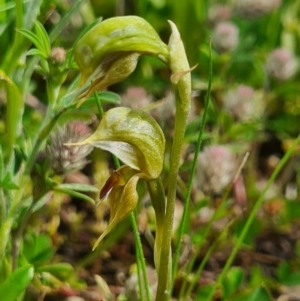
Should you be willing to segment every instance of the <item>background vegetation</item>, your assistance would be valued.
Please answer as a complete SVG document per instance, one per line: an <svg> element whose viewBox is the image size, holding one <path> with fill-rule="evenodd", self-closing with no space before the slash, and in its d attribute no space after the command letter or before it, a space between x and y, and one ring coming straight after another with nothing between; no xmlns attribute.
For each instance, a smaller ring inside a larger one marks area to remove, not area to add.
<svg viewBox="0 0 300 301"><path fill-rule="evenodd" d="M62 165L54 154L61 151L62 144L55 140L58 135L75 142L97 128L99 112L94 96L78 109L72 103L78 82L79 72L70 52L86 28L98 20L121 15L135 15L145 18L154 28L164 42L168 43L170 29L167 20L171 20L178 26L191 67L196 66L192 73L193 98L179 175L173 232L173 251L178 247L179 228L183 230L178 267L175 272L173 300L298 300L300 293L299 231L300 201L300 87L299 83L300 31L300 3L294 0L276 1L239 0L235 1L182 1L154 0L108 1L0 0L0 141L1 145L0 176L1 223L0 240L0 300L142 300L139 291L140 278L136 264L135 245L130 219L124 220L111 232L93 253L92 248L96 240L106 227L109 215L108 205L103 201L97 206L100 190L115 166L113 160L108 153L94 149L86 161L82 156L76 165ZM99 94L104 111L119 105L143 109L152 114L161 126L167 139L164 169L161 177L166 187L169 165L168 160L173 136L174 110L174 97L169 79L170 74L165 65L155 58L142 56L133 74L124 81ZM135 213L146 260L150 293L155 296L157 279L153 259L153 245L155 234L155 218L145 183L140 182L138 188L140 201ZM210 39L212 43L212 64L213 74L210 99L206 114L206 124L189 206L185 212L186 222L181 225L185 197L198 135L202 122L209 81ZM77 127L70 122L79 122L80 134ZM85 149L84 156L92 151Z"/></svg>

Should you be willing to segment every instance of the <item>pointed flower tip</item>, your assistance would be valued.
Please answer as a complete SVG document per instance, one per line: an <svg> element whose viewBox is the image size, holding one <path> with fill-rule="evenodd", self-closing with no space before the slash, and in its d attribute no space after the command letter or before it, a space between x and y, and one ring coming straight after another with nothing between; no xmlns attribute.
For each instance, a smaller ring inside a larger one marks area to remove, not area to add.
<svg viewBox="0 0 300 301"><path fill-rule="evenodd" d="M102 239L102 236L100 236L97 240L92 249L92 251L96 251L95 250L99 245Z"/></svg>
<svg viewBox="0 0 300 301"><path fill-rule="evenodd" d="M170 25L172 32L170 39L170 41L173 39L181 39L181 37L177 27L175 23L170 20L168 20L168 22Z"/></svg>
<svg viewBox="0 0 300 301"><path fill-rule="evenodd" d="M95 250L98 246L100 242L101 242L100 237L99 237L94 245L92 249L92 251L96 251Z"/></svg>

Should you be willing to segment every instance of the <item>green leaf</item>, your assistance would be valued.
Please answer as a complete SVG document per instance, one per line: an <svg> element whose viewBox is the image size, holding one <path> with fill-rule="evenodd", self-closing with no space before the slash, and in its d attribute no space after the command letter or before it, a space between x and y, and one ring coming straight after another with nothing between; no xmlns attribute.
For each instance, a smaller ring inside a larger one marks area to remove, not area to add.
<svg viewBox="0 0 300 301"><path fill-rule="evenodd" d="M18 29L20 30L16 30L19 32L32 42L35 46L36 48L42 51L43 47L37 36L38 35L36 35L30 31L25 29Z"/></svg>
<svg viewBox="0 0 300 301"><path fill-rule="evenodd" d="M23 292L29 284L33 278L34 274L34 269L31 265L27 265L16 270L10 275L8 276L2 284L0 284L0 291L1 301L16 301L16 300Z"/></svg>
<svg viewBox="0 0 300 301"><path fill-rule="evenodd" d="M24 19L24 27L27 29L31 29L35 20L37 19L37 17L40 13L41 5L42 5L44 1L42 0L37 0L31 1L33 0L28 1L26 0L26 2L29 2L27 6L26 4L26 9Z"/></svg>
<svg viewBox="0 0 300 301"><path fill-rule="evenodd" d="M7 173L6 173L1 183L1 186L5 189L10 190L19 189L19 186L17 185L13 182L11 174L9 172Z"/></svg>
<svg viewBox="0 0 300 301"><path fill-rule="evenodd" d="M295 271L294 272L290 263L286 261L282 261L284 262L281 262L278 268L277 273L279 282L283 284L292 286L293 285L299 285L300 283L300 272Z"/></svg>
<svg viewBox="0 0 300 301"><path fill-rule="evenodd" d="M42 266L37 268L36 271L37 272L46 272L50 273L56 277L61 280L65 280L71 276L74 272L74 270L71 264L67 263L52 263L54 264Z"/></svg>
<svg viewBox="0 0 300 301"><path fill-rule="evenodd" d="M6 92L7 99L6 120L6 138L5 149L3 149L4 154L5 158L9 157L10 159L13 154L13 149L17 135L18 135L21 121L21 117L23 113L23 107L22 96L18 88L11 78L6 75L4 71L0 70L0 83L3 81Z"/></svg>
<svg viewBox="0 0 300 301"><path fill-rule="evenodd" d="M38 38L41 43L43 51L43 52L47 58L48 56L49 58L51 51L50 41L47 33L45 29L42 24L38 21L36 21L35 24L35 28L36 34Z"/></svg>
<svg viewBox="0 0 300 301"><path fill-rule="evenodd" d="M119 104L120 102L120 98L118 94L111 92L106 91L104 92L99 92L98 95L102 104ZM94 94L86 100L80 107L79 109L84 109L94 107L97 105L95 96ZM77 103L69 105L68 108L69 109L76 108L76 109L78 112Z"/></svg>
<svg viewBox="0 0 300 301"><path fill-rule="evenodd" d="M7 11L11 9L15 8L16 4L15 1L3 1L5 2L2 2L6 4L1 4L0 7L0 13L3 12ZM24 0L23 2L24 4L30 2L34 2L31 0Z"/></svg>
<svg viewBox="0 0 300 301"><path fill-rule="evenodd" d="M257 288L251 293L247 299L247 301L272 301L272 299L267 290L263 287L258 287L260 288Z"/></svg>
<svg viewBox="0 0 300 301"><path fill-rule="evenodd" d="M83 192L95 192L95 193L99 192L99 189L92 185L85 184L81 184L69 183L67 184L61 184L57 187L59 188L73 190Z"/></svg>
<svg viewBox="0 0 300 301"><path fill-rule="evenodd" d="M31 49L27 52L27 56L39 56L46 59L47 57L44 56L44 53L43 53L39 50L35 48L32 49Z"/></svg>
<svg viewBox="0 0 300 301"><path fill-rule="evenodd" d="M32 209L33 212L35 212L41 208L48 202L51 197L47 192L46 194L41 197L41 198L36 201Z"/></svg>
<svg viewBox="0 0 300 301"><path fill-rule="evenodd" d="M61 185L54 187L54 191L55 191L59 192L64 193L73 197L81 199L90 203L94 205L95 205L95 200L92 198L84 194L74 191L73 190L61 187Z"/></svg>
<svg viewBox="0 0 300 301"><path fill-rule="evenodd" d="M78 0L74 1L72 6L65 12L63 16L60 20L51 31L49 35L49 38L52 43L61 33L64 28L70 21L73 15L74 14L78 12L83 4L87 2L87 0Z"/></svg>
<svg viewBox="0 0 300 301"><path fill-rule="evenodd" d="M2 181L3 173L3 157L2 148L0 144L0 182Z"/></svg>
<svg viewBox="0 0 300 301"><path fill-rule="evenodd" d="M224 292L224 297L228 297L229 296L233 293L236 292L241 285L243 281L244 277L244 272L241 268L235 267L233 268L231 268L223 282Z"/></svg>
<svg viewBox="0 0 300 301"><path fill-rule="evenodd" d="M290 264L286 261L284 261L280 263L277 271L277 274L279 282L282 282L287 279L291 272L291 268Z"/></svg>
<svg viewBox="0 0 300 301"><path fill-rule="evenodd" d="M120 96L117 94L112 92L104 91L106 92L102 92L98 93L98 95L100 99L101 103L115 104L119 104L120 102ZM90 97L94 100L95 100L95 96Z"/></svg>
<svg viewBox="0 0 300 301"><path fill-rule="evenodd" d="M23 254L30 263L37 265L38 263L45 262L49 261L52 256L54 252L53 246L50 237L49 237L45 235L37 235L32 233L32 234L27 236L24 242Z"/></svg>

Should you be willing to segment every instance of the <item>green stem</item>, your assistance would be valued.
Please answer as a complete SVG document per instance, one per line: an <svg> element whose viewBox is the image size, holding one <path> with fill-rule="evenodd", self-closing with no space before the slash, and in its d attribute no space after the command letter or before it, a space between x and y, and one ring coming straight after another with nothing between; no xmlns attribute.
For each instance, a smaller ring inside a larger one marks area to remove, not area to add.
<svg viewBox="0 0 300 301"><path fill-rule="evenodd" d="M0 262L2 262L2 260L5 254L7 244L10 238L11 232L12 227L15 220L15 215L23 195L23 191L22 187L25 187L27 183L27 177L23 176L19 184L20 189L16 190L12 198L12 202L9 209L7 218L6 219L2 224L0 230L0 242L1 240L0 249Z"/></svg>
<svg viewBox="0 0 300 301"><path fill-rule="evenodd" d="M295 149L300 142L300 134L294 141L292 145L288 150L275 169L268 181L264 189L260 195L252 210L242 231L237 241L234 246L232 251L215 284L210 294L206 300L211 301L216 289L220 286L234 259L243 242L245 237L248 232L257 212L261 206L264 199L265 195L269 188L275 180L280 172L283 168L291 156L292 156Z"/></svg>
<svg viewBox="0 0 300 301"><path fill-rule="evenodd" d="M48 80L46 86L48 102L49 106L53 109L54 109L57 101L60 89L60 86L55 85L52 81Z"/></svg>
<svg viewBox="0 0 300 301"><path fill-rule="evenodd" d="M147 181L147 185L153 207L155 211L156 219L156 233L154 249L154 257L156 269L159 275L160 261L160 254L161 248L163 244L163 233L166 202L165 201L165 194L163 184L160 176L158 179Z"/></svg>
<svg viewBox="0 0 300 301"><path fill-rule="evenodd" d="M0 229L0 237L1 241L0 248L0 261L1 263L4 256L5 256L6 248L9 238L10 238L11 230L14 220L11 216L10 218L7 218L2 224L2 225Z"/></svg>
<svg viewBox="0 0 300 301"><path fill-rule="evenodd" d="M159 266L158 283L156 301L168 301L171 295L172 277L171 248L171 244L174 214L178 172L180 164L180 160L187 120L191 104L191 82L190 69L183 44L180 35L176 26L173 22L169 21L172 31L168 47L170 52L170 68L172 72L171 81L173 83L176 99L176 110L175 119L174 136L170 159L170 166L168 178L168 187L167 204L163 230L163 243L161 249Z"/></svg>
<svg viewBox="0 0 300 301"><path fill-rule="evenodd" d="M190 198L194 177L197 165L198 157L202 142L202 139L205 127L208 108L209 103L210 99L212 79L212 65L211 50L210 46L210 54L209 75L208 90L205 99L205 103L204 110L202 118L201 125L195 150L194 155L193 163L191 171L188 182L186 196L185 196L183 216L180 225L179 229L179 233L177 241L174 262L172 272L173 278L173 282L178 265L179 257L180 257L180 253L184 231L187 220L189 210Z"/></svg>
<svg viewBox="0 0 300 301"><path fill-rule="evenodd" d="M188 111L177 109L176 111L175 122L174 137L170 160L170 168L168 178L168 189L166 213L164 221L163 238L163 242L161 249L157 292L156 301L162 301L169 300L171 292L172 277L172 273L170 273L171 263L170 250L171 244L173 223L177 185L177 177L180 164L180 160L186 125L188 113ZM176 107L181 106L181 101L178 93L176 93Z"/></svg>
<svg viewBox="0 0 300 301"><path fill-rule="evenodd" d="M24 234L25 229L33 211L34 205L36 204L32 203L30 206L22 219L18 228L15 235L14 235L12 239L13 249L12 268L14 270L16 270L18 266L18 259L20 250L20 246L21 240Z"/></svg>
<svg viewBox="0 0 300 301"><path fill-rule="evenodd" d="M141 270L143 279L143 282L146 294L146 299L147 301L151 301L150 291L148 281L146 265L145 258L144 258L142 246L140 238L137 223L134 213L133 211L130 215L133 230L135 239L137 258L137 262L139 270ZM144 295L142 287L140 287L140 296L144 296ZM142 300L144 300L143 297Z"/></svg>
<svg viewBox="0 0 300 301"><path fill-rule="evenodd" d="M163 225L164 218L165 214L166 205L164 188L163 185L161 177L158 178L154 180L151 180L147 181L147 186L150 196L152 203L152 205L155 211L156 217L156 223Z"/></svg>

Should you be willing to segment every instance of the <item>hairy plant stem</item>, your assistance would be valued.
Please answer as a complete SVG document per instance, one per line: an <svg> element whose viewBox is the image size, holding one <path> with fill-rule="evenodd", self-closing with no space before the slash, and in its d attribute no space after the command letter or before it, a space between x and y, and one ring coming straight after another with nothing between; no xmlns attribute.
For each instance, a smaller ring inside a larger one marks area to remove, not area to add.
<svg viewBox="0 0 300 301"><path fill-rule="evenodd" d="M179 232L176 245L174 261L172 270L173 280L174 281L175 274L178 266L178 264L182 242L182 239L187 220L188 212L189 212L190 196L192 188L195 173L197 165L198 157L202 142L206 121L207 112L210 99L212 79L212 65L211 50L210 46L210 54L209 75L208 90L205 99L205 104L202 118L198 137L195 150L194 155L193 163L190 175L188 181L187 189L185 197L184 208L182 219L179 228Z"/></svg>
<svg viewBox="0 0 300 301"><path fill-rule="evenodd" d="M176 109L174 137L170 160L170 168L168 178L168 188L166 212L164 221L163 234L163 243L161 247L159 272L158 277L158 284L156 301L166 301L170 299L172 281L171 260L171 244L173 223L175 204L177 185L177 179L183 142L188 114L188 111L181 107L181 102L179 93L176 93L176 108L182 108L180 109Z"/></svg>
<svg viewBox="0 0 300 301"><path fill-rule="evenodd" d="M160 260L160 255L161 247L163 243L163 236L164 220L166 207L165 194L163 184L160 176L158 179L147 181L147 186L150 196L153 207L155 211L156 221L156 233L154 249L154 256L155 266L158 274L159 274Z"/></svg>
<svg viewBox="0 0 300 301"><path fill-rule="evenodd" d="M251 225L255 217L257 212L261 206L264 199L265 195L269 188L275 180L289 159L293 154L297 146L300 142L300 134L294 141L291 146L280 161L276 167L274 171L270 177L266 185L255 204L253 208L240 235L237 240L229 257L226 262L225 266L223 267L222 271L217 280L211 291L210 295L206 299L206 301L211 301L216 290L220 286L232 263L236 255L242 244L245 237L248 232Z"/></svg>

